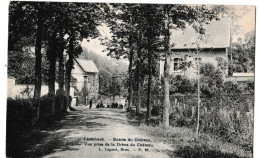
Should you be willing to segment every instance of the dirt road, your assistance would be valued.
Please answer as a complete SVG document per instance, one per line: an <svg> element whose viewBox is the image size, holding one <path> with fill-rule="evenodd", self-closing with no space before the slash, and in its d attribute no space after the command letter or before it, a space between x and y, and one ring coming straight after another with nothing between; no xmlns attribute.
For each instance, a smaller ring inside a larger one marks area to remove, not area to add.
<svg viewBox="0 0 260 158"><path fill-rule="evenodd" d="M63 119L54 123L51 127L41 132L41 136L35 140L35 143L31 145L24 155L26 157L58 157L81 158L95 158L93 157L102 158L125 158L123 157L132 158L160 158L169 157L165 151L173 150L171 146L157 141L138 129L136 126L135 122L131 121L127 119L125 110L121 109L89 109L86 107L77 107L78 111L71 112Z"/></svg>

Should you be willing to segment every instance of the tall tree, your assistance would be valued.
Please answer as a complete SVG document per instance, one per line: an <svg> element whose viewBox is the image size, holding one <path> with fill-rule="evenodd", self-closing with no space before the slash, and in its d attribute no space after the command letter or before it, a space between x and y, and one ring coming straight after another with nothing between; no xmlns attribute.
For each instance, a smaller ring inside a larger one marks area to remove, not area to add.
<svg viewBox="0 0 260 158"><path fill-rule="evenodd" d="M164 128L168 128L169 126L169 110L170 106L169 91L170 87L169 83L170 77L169 73L170 67L170 62L171 64L170 57L171 53L170 40L170 19L169 15L171 14L170 6L169 5L165 5L164 7L165 21L165 41L164 46L165 52L164 69L163 84L164 82L163 103L163 119L162 123Z"/></svg>
<svg viewBox="0 0 260 158"><path fill-rule="evenodd" d="M56 62L57 54L56 56L57 52L56 54L57 49L57 45L56 32L54 31L51 35L51 36L48 42L47 55L47 56L49 63L49 73L48 71L49 80L48 84L49 90L49 94L51 95L55 95L55 87L56 71Z"/></svg>
<svg viewBox="0 0 260 158"><path fill-rule="evenodd" d="M112 4L113 8L113 13L111 17L110 21L107 22L109 27L111 28L111 33L113 34L112 39L105 43L103 43L107 46L108 52L109 50L108 55L112 57L119 58L123 56L123 58L128 58L129 63L128 72L128 101L129 103L128 108L132 108L133 85L133 69L134 57L135 49L134 45L136 37L136 27L134 27L134 23L135 19L134 10L138 5L139 4Z"/></svg>
<svg viewBox="0 0 260 158"><path fill-rule="evenodd" d="M137 72L137 93L138 101L136 107L136 113L138 116L141 112L141 85L142 85L141 82L141 74L142 60L143 62L142 57L142 50L143 46L142 42L143 38L143 34L139 29L138 32L138 44L137 48L138 46L137 53L137 67L136 65Z"/></svg>
<svg viewBox="0 0 260 158"><path fill-rule="evenodd" d="M132 81L133 73L133 67L135 66L137 71L139 71L141 67L140 66L138 60L140 60L140 49L143 49L145 53L142 53L142 59L146 60L147 70L145 73L148 77L147 98L147 119L149 120L151 116L151 88L153 72L153 64L155 60L156 51L158 47L160 31L158 28L161 28L161 18L157 18L161 15L156 12L157 5L139 4L121 4L119 5L114 5L116 15L114 19L110 24L112 32L114 36L107 45L109 46L109 51L108 55L119 57L124 56L128 57L129 61L129 103L131 108L132 101L133 87ZM139 34L143 36L143 38L139 38ZM143 42L143 46L139 45ZM133 65L136 63L137 65ZM139 111L139 109L136 110Z"/></svg>
<svg viewBox="0 0 260 158"><path fill-rule="evenodd" d="M203 6L198 6L178 5L171 5L167 4L162 6L160 11L164 13L164 25L165 23L164 30L164 52L165 50L164 59L164 73L163 80L164 86L163 113L163 127L168 128L169 126L169 108L170 104L169 93L169 73L170 65L171 49L174 44L172 46L170 43L170 35L171 37L170 29L184 29L186 24L194 25L193 26L193 27L196 31L200 33L204 33L205 31L203 27L204 24L206 24L216 16L214 12L210 11L207 7ZM195 25L195 24L199 24L200 25Z"/></svg>
<svg viewBox="0 0 260 158"><path fill-rule="evenodd" d="M146 54L143 54L147 57L148 65L148 72L147 95L147 120L149 121L151 117L151 103L152 93L151 89L153 74L153 64L158 58L158 54L156 53L159 49L162 44L162 42L160 38L162 25L163 21L163 14L160 12L158 12L159 5L157 5L143 4L140 9L142 12L141 16L143 17L142 23L144 34L145 39L147 42L145 47L144 47L146 50Z"/></svg>
<svg viewBox="0 0 260 158"><path fill-rule="evenodd" d="M63 22L66 17L64 15L64 8L66 8L66 4L62 3L47 3L48 5L48 11L46 14L47 17L45 26L46 28L45 36L44 37L47 42L47 58L49 62L49 74L48 72L49 80L48 84L49 90L49 94L53 95L55 94L55 90L56 70L56 61L58 56L60 58L59 59L63 61L63 52L65 47L64 42L64 38L65 32L63 27L64 23ZM59 65L59 75L60 75L64 74L65 73L61 70L64 69L64 65L61 65L61 62ZM62 80L58 80L61 82L60 84L64 83L64 76ZM60 79L62 77L59 76Z"/></svg>
<svg viewBox="0 0 260 158"><path fill-rule="evenodd" d="M70 88L71 76L71 72L73 68L73 59L79 55L82 51L81 44L80 46L81 41L85 38L94 38L98 37L99 33L97 29L97 28L106 17L107 14L110 8L106 5L108 4L88 3L66 3L64 7L64 9L65 13L63 14L67 17L64 19L65 24L62 26L69 37L67 38L68 42L67 51L68 57L67 61L65 65L66 68L65 73L65 96L66 94L68 101L70 98ZM69 101L67 107L70 106L70 105ZM72 106L70 109L73 110Z"/></svg>
<svg viewBox="0 0 260 158"><path fill-rule="evenodd" d="M36 2L35 7L37 11L37 20L36 24L37 28L36 34L35 49L35 58L36 56L35 65L35 82L34 97L35 99L39 99L41 95L42 76L42 56L41 51L42 45L43 27L44 20L43 18L45 10L44 9L42 5L43 4L37 3Z"/></svg>

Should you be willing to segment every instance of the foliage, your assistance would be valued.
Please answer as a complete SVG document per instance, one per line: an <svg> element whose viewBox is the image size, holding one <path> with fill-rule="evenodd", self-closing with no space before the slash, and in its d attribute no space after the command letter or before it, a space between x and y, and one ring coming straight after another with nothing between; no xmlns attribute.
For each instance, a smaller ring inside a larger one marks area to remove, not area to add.
<svg viewBox="0 0 260 158"><path fill-rule="evenodd" d="M227 94L233 94L242 93L242 89L239 85L234 83L230 81L226 82L225 82L223 86L223 92Z"/></svg>
<svg viewBox="0 0 260 158"><path fill-rule="evenodd" d="M15 100L15 99L8 98L7 101L7 133L10 133L11 136L15 130L19 130L22 131L26 130L30 128L35 124L34 120L37 112L37 107L35 103L32 99L19 99Z"/></svg>
<svg viewBox="0 0 260 158"><path fill-rule="evenodd" d="M29 51L30 48L27 49L14 51L8 51L8 77L12 77L15 78L17 83L20 84L32 84L34 83L35 75L34 67L35 63L35 58L31 51ZM42 69L43 83L47 84L48 82L48 67L49 69L48 63L45 58L43 58L42 65Z"/></svg>
<svg viewBox="0 0 260 158"><path fill-rule="evenodd" d="M47 69L45 76L49 75L48 80L50 86L51 83L54 88L55 76L55 67L57 50L62 53L65 48L69 54L69 62L67 62L67 67L68 73L70 76L70 71L73 67L72 58L80 54L82 50L80 44L83 38L96 38L98 35L97 27L105 17L105 13L109 10L107 4L89 3L68 3L32 2L10 2L9 27L9 54L14 56L22 54L22 50L26 48L35 48L35 66L27 65L25 72L31 75L21 74L17 75L20 76L23 83L24 78L30 80L26 81L31 83L35 81L36 86L37 96L40 94L41 77L42 66L42 56L41 48L43 47L47 54L46 55L50 65ZM13 63L15 65L9 65L11 75L9 76L18 77L11 71L18 72L16 68L21 65ZM31 69L36 71L33 73L29 73ZM10 56L10 62L12 62L12 56ZM68 34L67 38L63 37ZM34 74L37 79L34 79ZM20 40L24 38L25 40Z"/></svg>
<svg viewBox="0 0 260 158"><path fill-rule="evenodd" d="M183 76L178 75L176 76L171 76L170 83L171 84L170 87L170 94L179 93L192 93L196 92L196 88L195 81L189 79Z"/></svg>
<svg viewBox="0 0 260 158"><path fill-rule="evenodd" d="M35 122L37 114L37 110L36 105L32 99L19 99L15 100L15 99L8 98L7 101L7 114L6 135L6 151L7 155L13 155L17 149L23 147L20 142L26 141L22 138L24 137L29 133L28 131L32 130L32 128L35 124L37 122Z"/></svg>
<svg viewBox="0 0 260 158"><path fill-rule="evenodd" d="M221 158L228 157L252 157L253 155L251 152L244 149L240 146L226 142L215 136L211 134L201 133L198 138L195 132L191 129L186 127L169 127L169 129L165 129L160 126L154 126L143 124L141 124L138 128L145 132L149 135L155 137L161 142L164 142L170 144L178 144L174 151L168 153L170 157L196 158L218 158L223 157Z"/></svg>
<svg viewBox="0 0 260 158"><path fill-rule="evenodd" d="M30 138L31 135L35 133L38 129L43 127L48 126L56 120L60 119L64 114L63 108L66 102L66 98L63 94L59 94L56 96L46 95L41 97L40 100L28 99L17 99L7 98L7 121L6 149L7 155L16 155L16 150L20 150L24 148L24 144L23 142ZM40 115L38 116L38 111Z"/></svg>
<svg viewBox="0 0 260 158"><path fill-rule="evenodd" d="M51 120L53 115L54 115L54 104L55 98L53 96L45 95L41 97L40 102L40 119L44 121L46 120L47 122Z"/></svg>
<svg viewBox="0 0 260 158"><path fill-rule="evenodd" d="M108 59L107 57L103 57L95 52L88 50L83 47L83 52L80 57L83 58L93 61L97 67L99 71L100 79L100 90L100 94L105 95L109 95L113 91L117 92L117 95L126 95L127 83L126 85L127 74L126 76L127 70L127 66L128 68L127 62L122 59L117 59L111 58L113 59ZM116 76L115 80L111 77Z"/></svg>
<svg viewBox="0 0 260 158"><path fill-rule="evenodd" d="M252 149L252 134L253 122L252 118L253 106L254 99L253 96L244 94L230 94L226 95L217 95L211 98L205 97L201 97L201 107L200 111L201 117L201 131L208 133L214 134L220 137L224 140L234 143L238 145L244 146L246 150L251 151ZM170 124L178 127L182 127L184 126L188 127L195 128L196 122L197 109L196 105L193 104L197 102L197 96L192 96L177 95L171 96L172 106ZM241 141L242 138L245 141Z"/></svg>
<svg viewBox="0 0 260 158"><path fill-rule="evenodd" d="M248 81L247 84L247 89L249 93L254 93L255 87L255 82L253 81Z"/></svg>
<svg viewBox="0 0 260 158"><path fill-rule="evenodd" d="M224 83L223 77L223 73L220 69L216 69L212 64L208 63L204 64L203 63L200 67L201 81L201 90L202 94L204 94L208 96L213 96L220 93L222 91L223 87L223 81Z"/></svg>
<svg viewBox="0 0 260 158"><path fill-rule="evenodd" d="M240 40L237 42L233 43L233 55L232 62L230 62L230 70L229 74L231 74L234 72L254 72L255 58L255 32L250 32L245 35L245 39L244 40Z"/></svg>
<svg viewBox="0 0 260 158"><path fill-rule="evenodd" d="M78 90L77 87L74 87L75 92L74 93L76 97L77 95L77 104L80 105L80 104L84 105L88 104L86 102L86 97L88 94L88 92L86 86L83 86L81 90Z"/></svg>
<svg viewBox="0 0 260 158"><path fill-rule="evenodd" d="M30 84L34 83L34 60L30 55L29 53L26 53L22 51L9 51L8 54L8 77L12 77L16 78L17 83L24 84Z"/></svg>

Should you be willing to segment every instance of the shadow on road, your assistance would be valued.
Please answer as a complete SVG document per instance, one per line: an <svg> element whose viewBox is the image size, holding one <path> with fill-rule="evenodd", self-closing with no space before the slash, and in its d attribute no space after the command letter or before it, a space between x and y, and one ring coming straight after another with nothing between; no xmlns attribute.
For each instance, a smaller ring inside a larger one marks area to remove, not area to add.
<svg viewBox="0 0 260 158"><path fill-rule="evenodd" d="M107 129L119 128L123 125L127 125L138 126L140 122L123 109L90 109L83 107L78 107L80 110L70 112L62 118L62 119L51 124L48 124L43 128L33 134L30 139L25 141L20 141L23 147L19 147L9 156L14 157L41 157L64 151L69 151L82 150L78 148L84 144L84 137L87 137L94 133L101 131L107 131Z"/></svg>
<svg viewBox="0 0 260 158"><path fill-rule="evenodd" d="M95 122L92 122L92 120L100 118L99 114L94 112L90 116L82 111L78 110L70 113L62 118L60 121L56 121L48 127L46 127L31 136L30 139L23 143L27 150L25 152L17 150L17 152L13 153L12 157L41 157L53 153L57 151L74 150L79 150L75 146L81 145L83 141L83 137L74 137L74 135L77 135L77 131L81 129L85 131L97 131L103 128L106 124L99 123Z"/></svg>

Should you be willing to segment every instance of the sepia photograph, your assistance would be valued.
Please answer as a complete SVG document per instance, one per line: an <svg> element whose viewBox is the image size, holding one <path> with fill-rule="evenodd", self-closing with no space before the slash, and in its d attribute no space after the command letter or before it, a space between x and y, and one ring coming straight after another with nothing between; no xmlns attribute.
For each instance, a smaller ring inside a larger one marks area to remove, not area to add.
<svg viewBox="0 0 260 158"><path fill-rule="evenodd" d="M254 158L254 148L255 77L256 6L252 5L195 4L146 3L84 2L16 1L9 1L8 6L8 33L7 66L6 118L5 153L6 157L23 158L31 157L62 158L165 158Z"/></svg>

